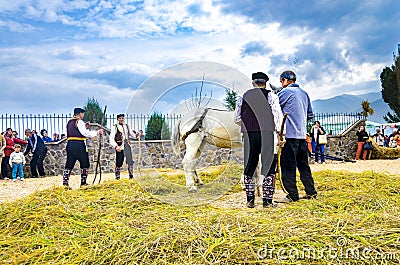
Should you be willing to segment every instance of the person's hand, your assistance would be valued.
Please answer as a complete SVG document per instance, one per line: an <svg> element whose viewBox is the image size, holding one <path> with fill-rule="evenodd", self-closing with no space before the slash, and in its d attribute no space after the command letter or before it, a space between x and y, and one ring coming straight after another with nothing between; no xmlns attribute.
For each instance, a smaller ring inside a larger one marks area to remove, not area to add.
<svg viewBox="0 0 400 265"><path fill-rule="evenodd" d="M33 153L30 153L28 154L30 158L31 157L33 156Z"/></svg>
<svg viewBox="0 0 400 265"><path fill-rule="evenodd" d="M120 146L118 146L115 148L117 152L121 152L122 151L122 147Z"/></svg>
<svg viewBox="0 0 400 265"><path fill-rule="evenodd" d="M283 147L286 142L286 140L284 136L281 141L280 137L278 137L278 142L277 146L279 147Z"/></svg>
<svg viewBox="0 0 400 265"><path fill-rule="evenodd" d="M89 129L90 125L90 122L86 121L88 122L85 122L85 128L88 129Z"/></svg>
<svg viewBox="0 0 400 265"><path fill-rule="evenodd" d="M97 131L98 135L103 135L104 131L103 129L100 129Z"/></svg>

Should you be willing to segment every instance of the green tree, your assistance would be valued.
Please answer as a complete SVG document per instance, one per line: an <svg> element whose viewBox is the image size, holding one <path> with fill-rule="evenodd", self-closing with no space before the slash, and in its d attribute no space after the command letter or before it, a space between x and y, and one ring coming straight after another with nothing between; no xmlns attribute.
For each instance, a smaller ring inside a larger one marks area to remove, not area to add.
<svg viewBox="0 0 400 265"><path fill-rule="evenodd" d="M171 133L167 124L164 117L160 114L155 112L151 115L147 125L146 130L145 139L148 140L165 140L170 139L171 135Z"/></svg>
<svg viewBox="0 0 400 265"><path fill-rule="evenodd" d="M388 112L384 117L385 121L390 122L400 122L400 56L397 56L395 60L395 64L390 67L385 67L380 75L381 84L382 88L382 97L385 103L388 103L389 107L394 113Z"/></svg>
<svg viewBox="0 0 400 265"><path fill-rule="evenodd" d="M93 97L92 98L88 98L88 99L85 106L84 105L85 113L85 120L88 121L95 123L101 124L103 113L103 111L97 100ZM105 127L107 122L105 118L104 123L104 125Z"/></svg>
<svg viewBox="0 0 400 265"><path fill-rule="evenodd" d="M237 93L234 89L225 88L226 94L226 96L224 100L224 105L228 110L233 111L235 110L237 99L238 96Z"/></svg>
<svg viewBox="0 0 400 265"><path fill-rule="evenodd" d="M362 101L361 106L362 106L362 110L361 114L366 117L370 116L368 115L373 115L374 113L374 109L371 108L370 105L369 101Z"/></svg>

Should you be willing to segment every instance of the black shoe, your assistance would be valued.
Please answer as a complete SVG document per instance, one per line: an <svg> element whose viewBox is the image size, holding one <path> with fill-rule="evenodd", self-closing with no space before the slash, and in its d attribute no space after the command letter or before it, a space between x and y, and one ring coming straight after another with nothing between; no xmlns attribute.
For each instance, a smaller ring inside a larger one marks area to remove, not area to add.
<svg viewBox="0 0 400 265"><path fill-rule="evenodd" d="M63 188L67 190L72 190L72 188L67 184L63 183Z"/></svg>
<svg viewBox="0 0 400 265"><path fill-rule="evenodd" d="M255 202L254 204L255 198L255 196L247 196L247 202L246 204L248 208L254 208L255 206Z"/></svg>
<svg viewBox="0 0 400 265"><path fill-rule="evenodd" d="M248 208L254 208L255 206L254 202L247 202L246 205Z"/></svg>
<svg viewBox="0 0 400 265"><path fill-rule="evenodd" d="M114 179L119 180L120 180L120 177L117 177Z"/></svg>
<svg viewBox="0 0 400 265"><path fill-rule="evenodd" d="M276 208L278 205L274 203L270 203L264 204L263 202L263 208Z"/></svg>
<svg viewBox="0 0 400 265"><path fill-rule="evenodd" d="M272 201L272 199L263 199L263 207L266 208L273 208L277 207L277 204L274 204Z"/></svg>
<svg viewBox="0 0 400 265"><path fill-rule="evenodd" d="M129 179L134 179L134 175L129 175Z"/></svg>
<svg viewBox="0 0 400 265"><path fill-rule="evenodd" d="M85 182L86 183L82 183L81 182L80 187L85 187L89 186L89 184Z"/></svg>
<svg viewBox="0 0 400 265"><path fill-rule="evenodd" d="M274 201L277 203L286 203L293 202L293 200L289 197L291 196L287 195L285 197L279 200Z"/></svg>
<svg viewBox="0 0 400 265"><path fill-rule="evenodd" d="M313 199L317 199L317 194L310 195L306 194L306 195L300 197L300 199L305 199L309 200Z"/></svg>

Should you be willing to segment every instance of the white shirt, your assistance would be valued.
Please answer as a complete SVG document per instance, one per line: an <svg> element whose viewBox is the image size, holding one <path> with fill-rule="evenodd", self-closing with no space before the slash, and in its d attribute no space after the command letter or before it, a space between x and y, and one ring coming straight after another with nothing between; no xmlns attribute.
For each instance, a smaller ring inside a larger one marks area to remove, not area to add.
<svg viewBox="0 0 400 265"><path fill-rule="evenodd" d="M272 113L274 118L275 129L278 133L280 131L280 127L282 123L283 117L281 107L279 103L279 99L277 95L271 91L268 95L268 102L271 108ZM242 123L241 122L241 108L243 101L243 97L241 96L237 99L234 118L234 122L238 124Z"/></svg>
<svg viewBox="0 0 400 265"><path fill-rule="evenodd" d="M268 102L271 108L272 113L274 118L275 131L278 132L280 131L280 127L282 123L283 119L283 115L280 104L279 103L279 98L275 93L270 90L270 93L268 93ZM242 123L241 122L241 108L243 101L243 97L241 96L237 99L234 117L234 122L238 124ZM277 133L274 133L274 143L275 141L274 151L275 155L277 152L278 138ZM284 130L284 134L286 130L286 128L285 127Z"/></svg>
<svg viewBox="0 0 400 265"><path fill-rule="evenodd" d="M86 129L85 122L83 120L79 119L77 125L77 127L79 131L83 136L87 137L92 138L98 135L98 131L93 131Z"/></svg>
<svg viewBox="0 0 400 265"><path fill-rule="evenodd" d="M25 158L22 152L13 152L12 154L11 152L9 163L11 167L12 167L13 162L14 163L20 163L25 164Z"/></svg>
<svg viewBox="0 0 400 265"><path fill-rule="evenodd" d="M127 140L129 144L129 137L131 137L134 139L136 139L136 135L126 124L120 125L122 124L117 124L113 126L112 125L109 138L110 144L113 148L117 147L118 145L115 140L115 136L117 132L117 131L122 132L122 141L123 143L126 139ZM123 150L123 145L121 147Z"/></svg>

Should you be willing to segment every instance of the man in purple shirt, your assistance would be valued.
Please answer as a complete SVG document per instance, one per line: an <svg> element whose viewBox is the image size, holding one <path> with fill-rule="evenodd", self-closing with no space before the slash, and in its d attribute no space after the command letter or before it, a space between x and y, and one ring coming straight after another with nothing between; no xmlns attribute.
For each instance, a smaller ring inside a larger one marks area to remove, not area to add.
<svg viewBox="0 0 400 265"><path fill-rule="evenodd" d="M296 74L292 71L288 70L283 72L280 77L280 81L284 89L278 94L280 103L283 113L288 113L286 124L286 133L285 137L286 141L281 154L281 168L283 185L288 194L284 199L278 202L282 203L300 200L296 183L296 166L300 173L300 179L305 188L306 194L303 198L307 199L316 198L317 192L314 186L314 182L310 168L308 164L308 155L306 137L307 130L306 128L308 120L313 118L311 103L308 94L296 84Z"/></svg>

